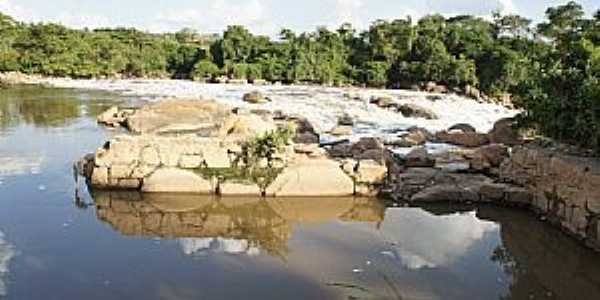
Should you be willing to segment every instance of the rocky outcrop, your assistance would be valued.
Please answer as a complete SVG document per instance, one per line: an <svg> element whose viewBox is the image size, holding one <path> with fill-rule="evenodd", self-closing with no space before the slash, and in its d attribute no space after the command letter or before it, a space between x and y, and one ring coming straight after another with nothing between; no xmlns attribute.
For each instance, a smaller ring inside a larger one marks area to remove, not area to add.
<svg viewBox="0 0 600 300"><path fill-rule="evenodd" d="M197 103L187 100L158 103L127 113L113 107L99 118L107 124L126 124L136 135L117 135L82 163L83 173L94 188L107 189L140 190L144 192L168 192L231 195L308 196L346 196L360 194L363 190L373 194L372 186L382 184L387 170L384 161L384 147L377 139L364 139L348 146L349 157L354 159L354 167L348 172L342 168L348 162L339 157L333 157L318 142L318 137L311 125L304 119L240 110L233 110L210 101ZM293 140L298 141L299 136L305 135L298 143L280 141L287 133L291 128ZM199 129L196 125L200 122L207 125ZM368 189L358 189L357 185L366 186Z"/></svg>
<svg viewBox="0 0 600 300"><path fill-rule="evenodd" d="M512 157L503 163L500 169L500 177L502 181L522 186L533 193L533 206L537 211L546 215L550 221L560 226L570 233L584 240L589 244L600 249L600 238L598 225L600 221L600 163L597 159L577 157L559 153L546 149L536 147L532 148L519 146L513 149Z"/></svg>
<svg viewBox="0 0 600 300"><path fill-rule="evenodd" d="M214 101L184 100L167 100L142 107L126 118L125 122L127 129L134 133L143 134L195 133L212 132L216 132L215 127L224 123L224 120L232 114L231 109Z"/></svg>
<svg viewBox="0 0 600 300"><path fill-rule="evenodd" d="M599 229L600 217L600 162L597 158L572 156L531 144L526 146L518 146L511 149L504 144L492 144L473 149L461 150L432 155L423 149L418 149L403 157L394 156L395 167L390 166L390 176L388 180L391 196L398 201L409 202L438 202L442 201L465 202L481 202L530 208L568 233L586 242L589 246L600 249Z"/></svg>

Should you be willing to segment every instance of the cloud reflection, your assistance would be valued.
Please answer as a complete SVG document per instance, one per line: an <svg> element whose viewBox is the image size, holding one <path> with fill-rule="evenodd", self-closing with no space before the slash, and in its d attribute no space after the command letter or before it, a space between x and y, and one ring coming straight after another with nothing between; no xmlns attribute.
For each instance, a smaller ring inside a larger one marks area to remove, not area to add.
<svg viewBox="0 0 600 300"><path fill-rule="evenodd" d="M211 253L243 254L250 256L255 256L261 253L259 247L252 246L248 240L242 239L212 238L183 238L178 240L183 252L187 255L201 255Z"/></svg>
<svg viewBox="0 0 600 300"><path fill-rule="evenodd" d="M401 209L389 209L384 223L382 224L381 231L383 238L390 246L392 251L387 251L383 253L399 258L404 267L413 270L448 266L464 255L470 247L480 240L488 233L499 231L500 225L493 222L478 219L475 212L460 213L438 216L419 208L403 208Z"/></svg>
<svg viewBox="0 0 600 300"><path fill-rule="evenodd" d="M42 156L34 155L30 157L16 157L5 155L0 156L0 178L4 177L13 176L23 175L28 174L39 174L41 170L41 165L43 161Z"/></svg>
<svg viewBox="0 0 600 300"><path fill-rule="evenodd" d="M6 296L7 292L7 288L6 284L5 279L9 272L9 265L11 260L15 254L15 250L13 246L7 242L6 242L4 238L4 234L0 230L0 296Z"/></svg>

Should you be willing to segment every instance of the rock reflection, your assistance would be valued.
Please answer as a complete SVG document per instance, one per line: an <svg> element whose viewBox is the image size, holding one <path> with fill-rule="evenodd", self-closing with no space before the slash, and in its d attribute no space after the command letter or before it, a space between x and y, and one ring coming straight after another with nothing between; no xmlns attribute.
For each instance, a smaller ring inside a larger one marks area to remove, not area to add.
<svg viewBox="0 0 600 300"><path fill-rule="evenodd" d="M6 281L5 283L6 277L9 273L9 266L10 262L14 256L15 252L14 247L5 240L3 232L0 231L0 297L6 296L7 292Z"/></svg>
<svg viewBox="0 0 600 300"><path fill-rule="evenodd" d="M0 129L11 128L24 123L33 125L44 128L58 128L63 127L76 119L85 115L96 116L107 108L110 104L115 105L114 96L107 97L108 94L104 92L75 93L71 90L67 89L52 89L34 86L18 86L3 90L0 94Z"/></svg>
<svg viewBox="0 0 600 300"><path fill-rule="evenodd" d="M582 246L578 242L546 224L539 222L526 213L517 213L510 211L487 208L479 210L478 217L493 220L502 224L501 234L502 245L496 248L490 255L490 259L500 265L505 273L512 277L509 294L502 299L600 299L600 255Z"/></svg>
<svg viewBox="0 0 600 300"><path fill-rule="evenodd" d="M210 252L256 255L262 250L272 255L285 257L288 252L287 243L291 236L293 223L318 223L338 220L349 221L374 221L378 222L383 220L384 208L379 202L370 199L348 198L335 198L313 199L294 198L282 200L278 199L266 199L257 197L221 198L206 196L167 194L142 194L134 192L105 192L93 192L93 197L97 207L97 215L99 219L109 224L116 230L125 235L179 239L183 252L187 254L200 254Z"/></svg>

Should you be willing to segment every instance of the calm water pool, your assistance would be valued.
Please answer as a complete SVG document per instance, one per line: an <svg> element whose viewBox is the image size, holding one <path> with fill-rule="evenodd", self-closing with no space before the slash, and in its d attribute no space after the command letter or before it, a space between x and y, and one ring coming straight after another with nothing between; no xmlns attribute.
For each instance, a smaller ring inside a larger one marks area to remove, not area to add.
<svg viewBox="0 0 600 300"><path fill-rule="evenodd" d="M74 182L71 162L97 147L113 133L95 125L95 116L113 103L127 103L136 100L102 92L21 87L0 91L0 298L13 299L600 299L600 254L589 251L561 233L537 221L525 212L484 206L470 207L443 205L420 207L387 207L377 200L345 198L303 199L217 198L188 195L142 195L135 193L100 192L88 193L83 184Z"/></svg>

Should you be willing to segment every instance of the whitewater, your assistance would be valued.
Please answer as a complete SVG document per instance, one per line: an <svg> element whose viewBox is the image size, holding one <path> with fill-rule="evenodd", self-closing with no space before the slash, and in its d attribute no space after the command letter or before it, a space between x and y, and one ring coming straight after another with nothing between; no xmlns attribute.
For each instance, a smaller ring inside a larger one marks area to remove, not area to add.
<svg viewBox="0 0 600 300"><path fill-rule="evenodd" d="M339 118L344 115L349 115L355 122L352 137L371 136L386 136L416 126L424 128L432 132L444 130L457 123L468 123L481 132L488 132L498 119L515 116L519 111L504 107L498 104L480 102L454 94L435 94L404 90L386 90L378 89L323 87L317 86L279 85L258 86L249 84L236 85L230 84L210 84L179 80L83 80L61 79L44 79L42 84L53 87L100 90L114 92L150 101L158 101L170 98L212 99L236 107L281 111L286 114L306 117L320 133L325 133L335 127ZM431 110L440 118L433 120L405 117L398 112L381 108L369 102L371 98L382 96L390 97L399 104L412 103ZM272 100L269 104L249 104L242 100L244 93L259 91Z"/></svg>

